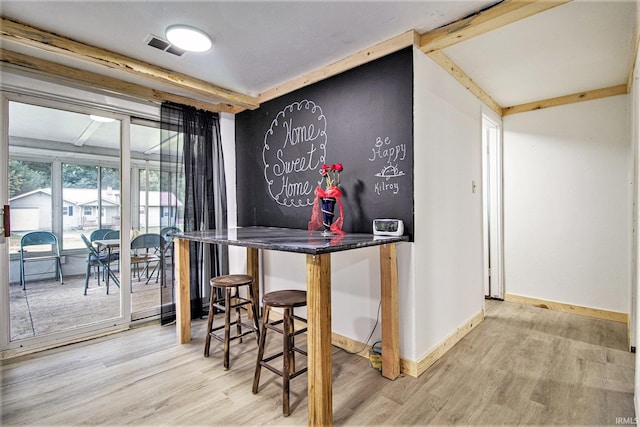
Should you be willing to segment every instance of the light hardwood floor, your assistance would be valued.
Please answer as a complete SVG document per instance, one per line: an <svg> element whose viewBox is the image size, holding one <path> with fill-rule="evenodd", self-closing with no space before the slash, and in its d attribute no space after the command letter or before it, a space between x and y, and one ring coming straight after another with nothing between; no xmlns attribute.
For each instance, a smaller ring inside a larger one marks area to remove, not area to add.
<svg viewBox="0 0 640 427"><path fill-rule="evenodd" d="M518 425L615 425L617 418L633 418L634 355L626 351L626 325L505 302L488 301L486 319L418 379L402 376L394 381L386 380L362 358L334 348L334 424L339 425ZM116 335L2 362L1 425L257 425L307 425L306 375L291 382L292 416L282 418L280 378L263 369L259 394L252 396L251 389L256 353L255 339L232 343L231 370L223 371L220 344L213 340L210 358L203 358L204 321L195 321L193 327L191 344L176 345L175 327L146 326ZM268 344L272 350L280 346L275 338Z"/></svg>

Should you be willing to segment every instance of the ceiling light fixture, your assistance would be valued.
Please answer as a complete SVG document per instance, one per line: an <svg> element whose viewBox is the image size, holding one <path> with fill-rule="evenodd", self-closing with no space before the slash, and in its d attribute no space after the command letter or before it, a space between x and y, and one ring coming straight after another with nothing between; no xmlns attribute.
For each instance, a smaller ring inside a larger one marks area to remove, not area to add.
<svg viewBox="0 0 640 427"><path fill-rule="evenodd" d="M111 118L95 115L91 115L88 117L93 120L98 122L109 123L113 122L117 119Z"/></svg>
<svg viewBox="0 0 640 427"><path fill-rule="evenodd" d="M167 40L176 46L187 51L194 52L204 52L209 50L212 46L211 38L204 32L196 28L185 25L174 25L167 28L165 35L166 35Z"/></svg>

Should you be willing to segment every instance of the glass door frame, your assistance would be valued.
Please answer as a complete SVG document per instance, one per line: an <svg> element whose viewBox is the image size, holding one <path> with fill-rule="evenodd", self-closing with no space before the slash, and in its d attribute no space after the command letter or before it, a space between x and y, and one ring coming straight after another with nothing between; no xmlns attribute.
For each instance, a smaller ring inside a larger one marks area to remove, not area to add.
<svg viewBox="0 0 640 427"><path fill-rule="evenodd" d="M120 316L46 335L32 337L11 341L9 282L9 248L8 239L0 237L0 306L0 349L2 359L15 355L63 345L129 328L131 321L131 294L127 291L131 288L130 269L130 256L131 252L128 237L129 233L121 233L121 285L119 289ZM120 206L121 230L131 230L131 171L130 148L130 116L83 105L35 96L2 91L0 95L0 115L2 124L0 138L0 206L9 205L8 190L9 155L9 102L16 102L86 114L96 114L106 117L110 117L120 121L120 174L121 196Z"/></svg>

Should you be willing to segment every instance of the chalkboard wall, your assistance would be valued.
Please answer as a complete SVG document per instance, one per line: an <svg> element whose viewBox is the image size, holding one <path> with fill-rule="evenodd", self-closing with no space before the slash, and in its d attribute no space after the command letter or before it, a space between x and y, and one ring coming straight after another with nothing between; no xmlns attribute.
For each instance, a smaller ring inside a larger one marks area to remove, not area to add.
<svg viewBox="0 0 640 427"><path fill-rule="evenodd" d="M305 228L311 216L315 189L322 180L320 170L323 164L343 163L344 169L341 176L342 201L344 208L344 231L371 233L373 218L398 218L404 221L406 234L413 235L413 82L412 49L408 48L262 104L259 109L238 113L235 120L236 141L238 226L254 225Z"/></svg>

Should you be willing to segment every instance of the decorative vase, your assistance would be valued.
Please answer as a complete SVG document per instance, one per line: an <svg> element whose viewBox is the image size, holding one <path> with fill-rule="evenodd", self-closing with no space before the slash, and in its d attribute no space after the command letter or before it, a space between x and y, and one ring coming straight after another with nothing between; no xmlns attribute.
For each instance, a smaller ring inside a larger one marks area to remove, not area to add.
<svg viewBox="0 0 640 427"><path fill-rule="evenodd" d="M322 197L321 200L321 209L323 221L323 234L327 235L331 234L330 227L334 220L334 209L336 201L336 198L332 197Z"/></svg>

